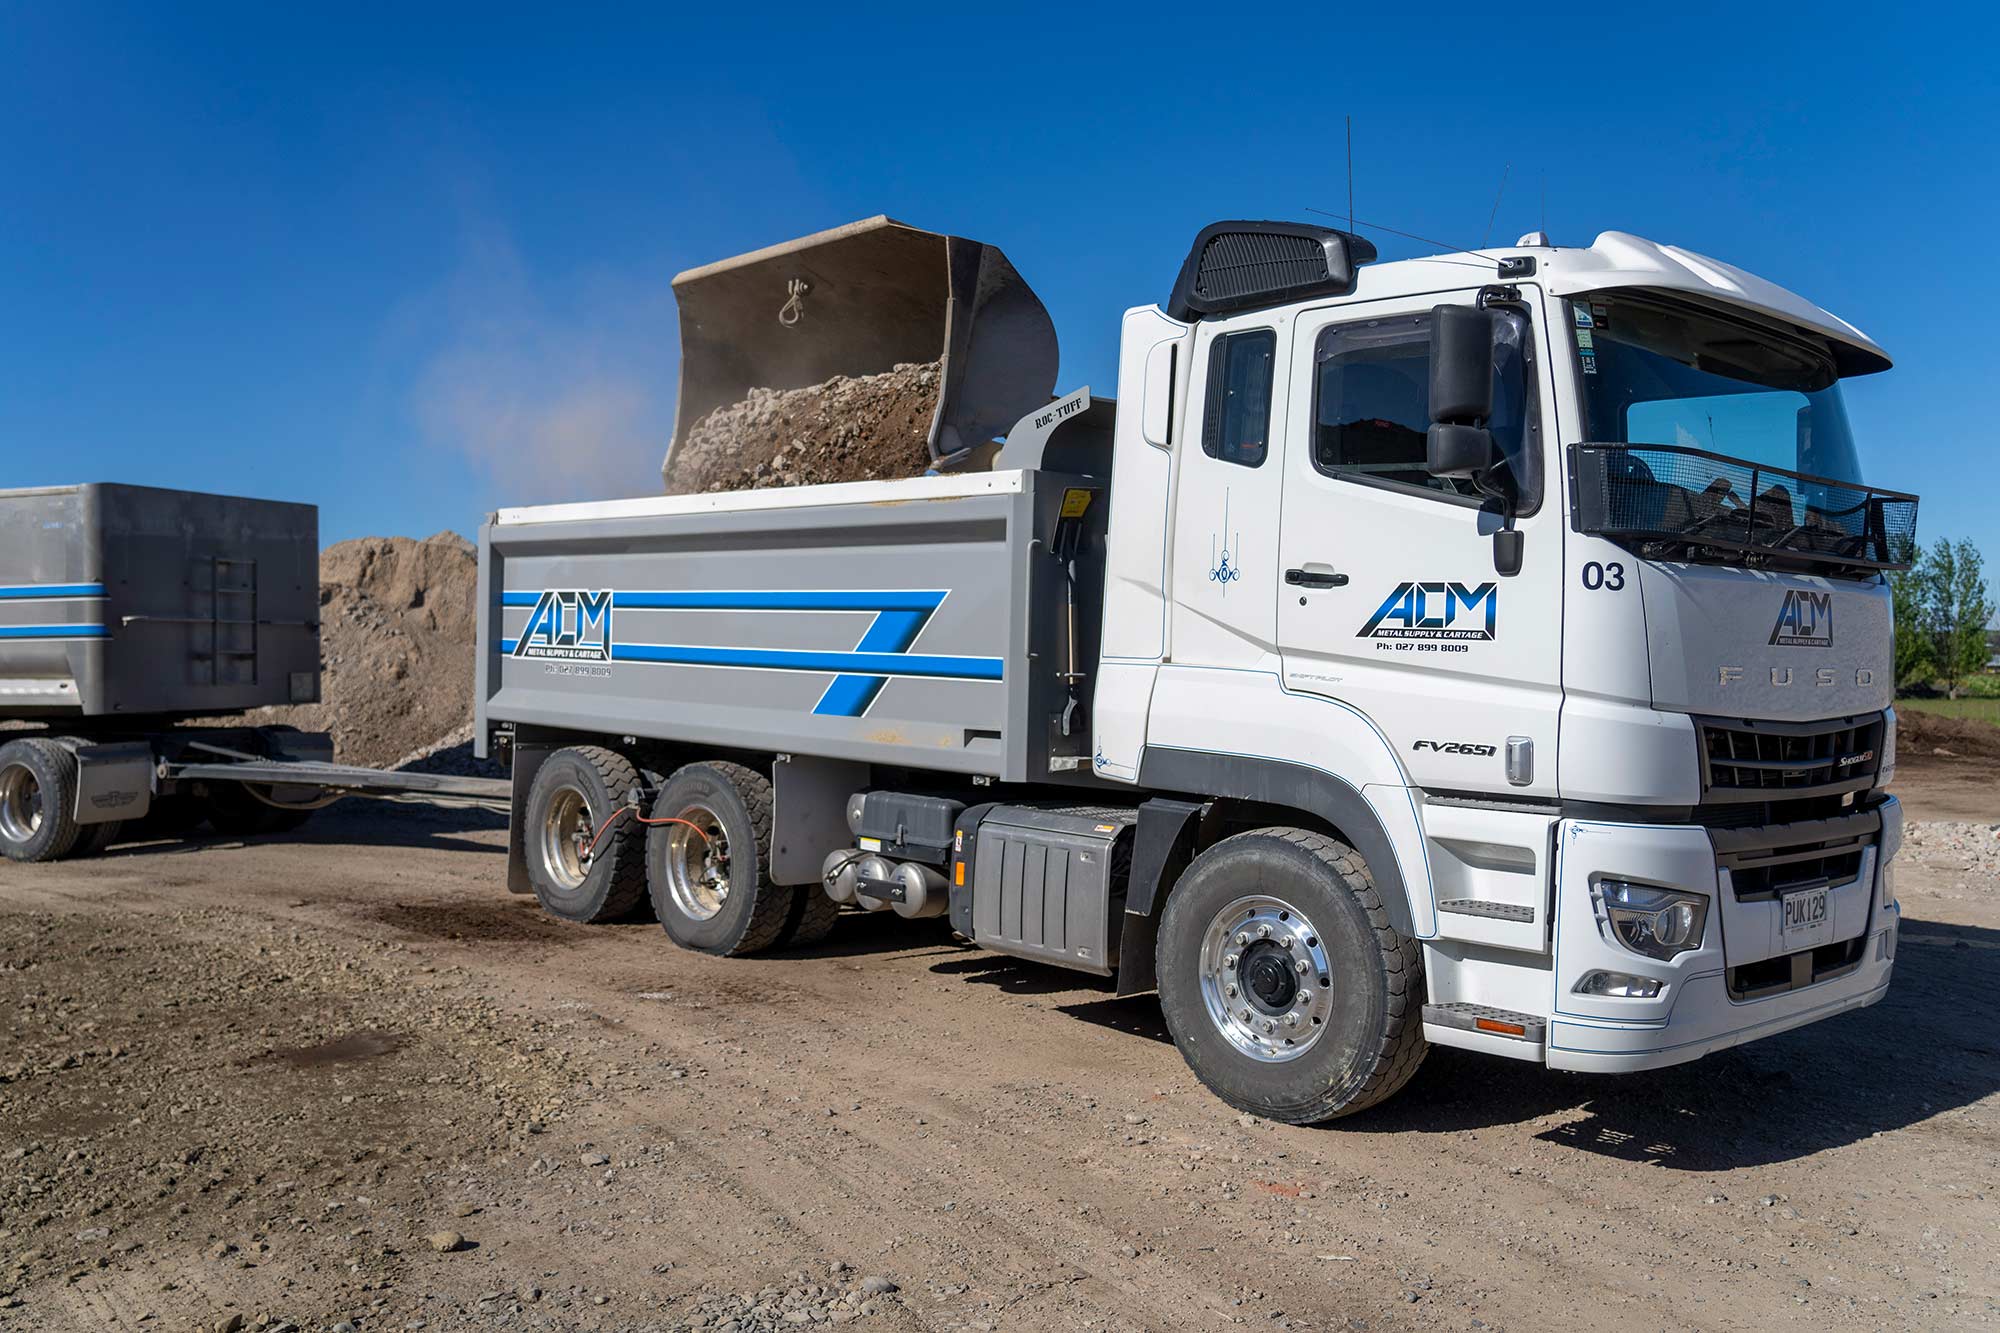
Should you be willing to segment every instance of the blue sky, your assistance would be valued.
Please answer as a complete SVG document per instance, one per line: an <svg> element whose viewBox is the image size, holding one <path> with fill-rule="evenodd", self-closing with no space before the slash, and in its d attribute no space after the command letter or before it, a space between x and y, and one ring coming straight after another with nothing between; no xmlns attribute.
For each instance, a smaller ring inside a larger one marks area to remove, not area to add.
<svg viewBox="0 0 2000 1333"><path fill-rule="evenodd" d="M1046 300L1064 343L1062 385L1111 388L1119 312L1163 296L1193 233L1207 221L1345 208L1342 116L1355 116L1357 215L1463 245L1480 242L1506 170L1493 237L1506 241L1546 219L1558 244L1621 228L1711 254L1794 288L1865 329L1899 365L1849 387L1850 413L1872 478L1924 493L1923 534L1971 536L2000 561L1991 416L1994 346L1977 331L1994 302L2000 203L1994 18L1978 7L1658 7L1326 6L1271 10L786 6L596 8L15 5L0 6L0 486L112 479L317 501L324 538L473 529L498 504L648 493L671 426L677 360L671 274L684 267L877 212L1000 244ZM1427 249L1377 232L1387 259Z"/></svg>

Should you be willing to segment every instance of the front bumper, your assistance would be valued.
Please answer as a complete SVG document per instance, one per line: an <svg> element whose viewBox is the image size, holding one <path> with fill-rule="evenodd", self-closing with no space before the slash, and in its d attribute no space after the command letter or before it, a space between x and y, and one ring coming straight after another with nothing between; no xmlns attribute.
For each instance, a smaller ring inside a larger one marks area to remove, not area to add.
<svg viewBox="0 0 2000 1333"><path fill-rule="evenodd" d="M1545 1060L1553 1068L1595 1072L1626 1072L1675 1064L1874 1003L1884 994L1892 973L1900 911L1893 894L1892 863L1901 840L1901 807L1890 797L1875 807L1881 818L1879 831L1829 889L1833 947L1787 970L1775 899L1739 900L1728 869L1719 866L1715 842L1706 828L1565 820L1558 824L1553 986ZM1710 894L1712 908L1701 947L1664 962L1645 957L1619 945L1599 919L1593 885L1607 877ZM1646 999L1576 994L1577 981L1594 969L1660 980L1659 995ZM1792 972L1791 988L1775 992L1746 985L1746 978L1771 974L1773 961L1778 973Z"/></svg>

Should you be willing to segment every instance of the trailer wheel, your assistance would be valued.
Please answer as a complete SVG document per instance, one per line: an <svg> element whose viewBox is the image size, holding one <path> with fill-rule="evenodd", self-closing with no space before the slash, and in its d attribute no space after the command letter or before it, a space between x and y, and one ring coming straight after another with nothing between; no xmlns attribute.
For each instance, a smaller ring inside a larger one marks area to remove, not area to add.
<svg viewBox="0 0 2000 1333"><path fill-rule="evenodd" d="M31 738L12 741L0 747L0 854L19 862L51 862L71 854L82 831L74 816L78 779L78 763L72 751L48 739Z"/></svg>
<svg viewBox="0 0 2000 1333"><path fill-rule="evenodd" d="M658 919L670 937L682 947L731 957L770 948L793 920L800 888L774 884L769 877L773 800L772 784L763 774L730 762L713 761L690 764L677 771L661 790L653 811L654 821L647 833L647 882Z"/></svg>
<svg viewBox="0 0 2000 1333"><path fill-rule="evenodd" d="M1222 1099L1240 1109L1280 1122L1308 1124L1352 1113L1385 1099L1407 1082L1427 1053L1421 1025L1422 964L1418 945L1392 928L1363 859L1351 848L1328 835L1280 827L1230 837L1199 855L1170 893L1160 925L1156 954L1162 1010L1176 1044L1197 1076Z"/></svg>
<svg viewBox="0 0 2000 1333"><path fill-rule="evenodd" d="M122 837L125 826L124 821L110 821L82 827L72 855L79 858L97 855L105 851Z"/></svg>
<svg viewBox="0 0 2000 1333"><path fill-rule="evenodd" d="M226 837L246 838L277 832L286 813L258 799L241 783L217 781L205 784L200 804L208 823L215 832Z"/></svg>
<svg viewBox="0 0 2000 1333"><path fill-rule="evenodd" d="M602 923L627 917L645 896L645 828L629 814L617 814L642 782L636 768L624 757L600 746L569 747L548 756L538 770L526 801L523 832L528 873L539 901L549 914L578 923Z"/></svg>

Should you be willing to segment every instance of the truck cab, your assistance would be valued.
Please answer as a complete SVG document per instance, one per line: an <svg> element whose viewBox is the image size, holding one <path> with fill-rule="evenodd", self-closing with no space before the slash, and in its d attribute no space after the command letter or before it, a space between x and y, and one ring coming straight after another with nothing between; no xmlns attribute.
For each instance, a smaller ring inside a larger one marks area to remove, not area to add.
<svg viewBox="0 0 2000 1333"><path fill-rule="evenodd" d="M1170 302L1124 316L1093 770L1116 783L1316 807L1362 851L1395 927L1422 944L1426 1039L1570 1069L1612 1071L1662 1066L1879 1000L1893 967L1898 912L1889 871L1902 826L1894 797L1890 603L1882 571L1908 562L1916 501L1863 483L1838 382L1889 367L1885 353L1850 325L1785 290L1715 260L1617 232L1565 249L1536 234L1505 250L1372 265L1368 242L1327 228L1223 222L1199 237ZM1254 1010L1238 1044L1273 1040Z"/></svg>

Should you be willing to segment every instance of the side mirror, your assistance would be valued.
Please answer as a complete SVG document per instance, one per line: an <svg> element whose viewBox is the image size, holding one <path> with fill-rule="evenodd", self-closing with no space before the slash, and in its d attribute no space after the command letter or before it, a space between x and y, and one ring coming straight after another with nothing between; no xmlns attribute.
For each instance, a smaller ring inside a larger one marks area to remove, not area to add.
<svg viewBox="0 0 2000 1333"><path fill-rule="evenodd" d="M1435 306L1431 313L1430 362L1430 417L1426 443L1426 470L1435 477L1467 479L1498 505L1502 522L1494 534L1495 571L1506 577L1518 574L1523 565L1522 534L1512 525L1516 499L1511 470L1504 468L1487 424L1493 410L1495 315L1484 307L1460 304Z"/></svg>
<svg viewBox="0 0 2000 1333"><path fill-rule="evenodd" d="M1440 305L1431 312L1430 363L1430 414L1433 421L1467 424L1486 421L1492 410L1494 316L1490 310L1468 305Z"/></svg>
<svg viewBox="0 0 2000 1333"><path fill-rule="evenodd" d="M1490 432L1482 427L1434 421L1428 428L1426 469L1433 477L1475 479L1495 462L1495 448Z"/></svg>

